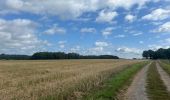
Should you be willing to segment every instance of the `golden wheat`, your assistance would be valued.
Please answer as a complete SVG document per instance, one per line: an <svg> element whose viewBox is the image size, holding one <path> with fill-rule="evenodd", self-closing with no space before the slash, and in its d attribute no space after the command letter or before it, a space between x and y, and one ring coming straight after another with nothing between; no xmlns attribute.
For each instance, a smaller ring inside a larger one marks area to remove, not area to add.
<svg viewBox="0 0 170 100"><path fill-rule="evenodd" d="M47 99L53 99L57 100L74 99L80 97L83 93L84 92L88 91L94 87L98 86L102 81L106 79L112 74L120 70L126 66L123 65L132 64L140 61L135 60L57 60L49 61L47 60L43 61L37 60L39 61L0 61L0 100L9 100L13 99L22 100L35 100L42 99L40 100Z"/></svg>

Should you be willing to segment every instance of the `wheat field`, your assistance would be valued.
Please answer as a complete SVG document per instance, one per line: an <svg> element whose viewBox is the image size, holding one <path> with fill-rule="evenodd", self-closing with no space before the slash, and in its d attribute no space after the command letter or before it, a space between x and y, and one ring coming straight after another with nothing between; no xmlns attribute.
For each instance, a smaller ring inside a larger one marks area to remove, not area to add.
<svg viewBox="0 0 170 100"><path fill-rule="evenodd" d="M135 60L54 60L50 61L46 60L28 61L14 61L10 60L12 61L0 61L0 100L40 100L38 99L45 100L51 99L58 100L63 100L70 99L68 100L74 99L81 98L81 96L84 92L88 91L94 87L98 86L102 81L106 79L112 74L117 72L126 67L127 67L127 65L135 63L141 61Z"/></svg>

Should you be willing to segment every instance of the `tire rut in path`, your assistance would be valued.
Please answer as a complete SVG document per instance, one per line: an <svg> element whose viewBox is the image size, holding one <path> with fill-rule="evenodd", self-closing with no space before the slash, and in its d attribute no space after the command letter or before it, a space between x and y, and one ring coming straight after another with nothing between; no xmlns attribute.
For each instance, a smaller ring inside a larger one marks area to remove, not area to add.
<svg viewBox="0 0 170 100"><path fill-rule="evenodd" d="M168 73L165 72L160 66L158 62L156 62L156 66L158 70L158 72L160 75L160 76L164 83L167 88L167 89L170 93L170 75L169 77Z"/></svg>
<svg viewBox="0 0 170 100"><path fill-rule="evenodd" d="M123 100L148 100L145 87L146 87L146 80L148 67L149 67L151 63L147 65L138 72L133 80L133 81L127 90L124 96Z"/></svg>

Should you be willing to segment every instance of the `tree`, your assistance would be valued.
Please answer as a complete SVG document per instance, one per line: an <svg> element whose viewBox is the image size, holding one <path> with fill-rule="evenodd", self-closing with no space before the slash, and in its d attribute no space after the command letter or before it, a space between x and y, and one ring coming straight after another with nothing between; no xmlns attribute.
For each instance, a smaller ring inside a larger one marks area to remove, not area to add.
<svg viewBox="0 0 170 100"><path fill-rule="evenodd" d="M40 59L44 60L45 59L119 59L119 57L111 55L100 55L98 56L94 55L90 55L86 56L78 54L79 53L69 53L67 54L63 52L36 52L38 53L34 53L31 58L32 59L36 60Z"/></svg>
<svg viewBox="0 0 170 100"><path fill-rule="evenodd" d="M154 55L154 51L150 50L148 50L148 55L150 59L151 59L155 58L153 57Z"/></svg>
<svg viewBox="0 0 170 100"><path fill-rule="evenodd" d="M142 56L147 59L149 58L149 56L148 51L143 51L143 52Z"/></svg>
<svg viewBox="0 0 170 100"><path fill-rule="evenodd" d="M144 58L155 59L170 59L170 47L169 49L165 49L161 48L155 51L151 50L149 50L143 51L142 57L143 56Z"/></svg>

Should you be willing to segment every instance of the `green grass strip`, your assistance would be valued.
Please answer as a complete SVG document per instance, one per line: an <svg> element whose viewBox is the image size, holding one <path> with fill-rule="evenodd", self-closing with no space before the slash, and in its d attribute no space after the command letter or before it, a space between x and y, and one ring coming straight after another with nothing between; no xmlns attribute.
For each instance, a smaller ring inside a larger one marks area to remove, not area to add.
<svg viewBox="0 0 170 100"><path fill-rule="evenodd" d="M160 65L170 76L170 62L169 64L164 62L165 61L161 61L160 64Z"/></svg>
<svg viewBox="0 0 170 100"><path fill-rule="evenodd" d="M147 84L146 89L147 87L147 93L150 100L170 100L170 95L167 90L166 87L161 79L157 69L156 67L156 63L154 63L156 62L152 63L148 70L147 77Z"/></svg>
<svg viewBox="0 0 170 100"><path fill-rule="evenodd" d="M162 62L166 64L170 64L170 60L159 60Z"/></svg>
<svg viewBox="0 0 170 100"><path fill-rule="evenodd" d="M131 80L129 79L133 78L134 75L144 66L149 62L141 62L136 64L135 64L130 67L128 67L118 73L105 82L103 84L101 87L101 88L95 90L90 93L86 96L83 98L86 100L114 100L117 94L122 88L128 84L130 84Z"/></svg>

